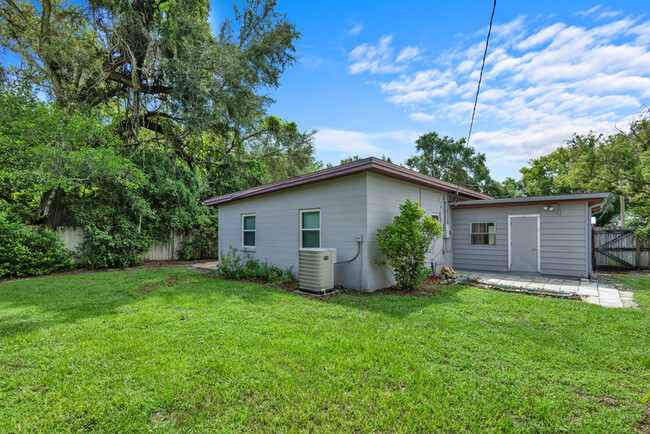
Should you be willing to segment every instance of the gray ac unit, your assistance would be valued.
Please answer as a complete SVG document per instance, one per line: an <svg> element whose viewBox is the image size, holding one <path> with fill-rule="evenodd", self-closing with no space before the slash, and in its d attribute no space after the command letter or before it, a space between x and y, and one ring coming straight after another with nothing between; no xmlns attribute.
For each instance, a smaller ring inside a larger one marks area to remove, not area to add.
<svg viewBox="0 0 650 434"><path fill-rule="evenodd" d="M314 293L322 293L330 291L334 288L334 264L336 261L336 249L324 248L299 249L299 289Z"/></svg>

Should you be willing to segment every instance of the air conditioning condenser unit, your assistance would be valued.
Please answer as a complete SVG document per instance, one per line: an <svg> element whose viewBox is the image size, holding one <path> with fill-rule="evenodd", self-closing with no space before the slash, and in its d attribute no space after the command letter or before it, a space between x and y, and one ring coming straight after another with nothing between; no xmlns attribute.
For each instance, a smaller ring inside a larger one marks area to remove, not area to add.
<svg viewBox="0 0 650 434"><path fill-rule="evenodd" d="M299 250L299 288L304 291L315 293L327 293L334 289L334 265L336 261L336 249L326 248L309 248Z"/></svg>

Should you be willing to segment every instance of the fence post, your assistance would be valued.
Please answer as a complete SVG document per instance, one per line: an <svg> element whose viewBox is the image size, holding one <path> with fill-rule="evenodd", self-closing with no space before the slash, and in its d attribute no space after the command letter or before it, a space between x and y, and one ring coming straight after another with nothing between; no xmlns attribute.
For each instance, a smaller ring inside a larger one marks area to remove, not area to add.
<svg viewBox="0 0 650 434"><path fill-rule="evenodd" d="M635 230L634 237L635 244L636 250L636 256L635 254L636 261L636 265L637 269L641 269L641 240L639 240L636 232Z"/></svg>

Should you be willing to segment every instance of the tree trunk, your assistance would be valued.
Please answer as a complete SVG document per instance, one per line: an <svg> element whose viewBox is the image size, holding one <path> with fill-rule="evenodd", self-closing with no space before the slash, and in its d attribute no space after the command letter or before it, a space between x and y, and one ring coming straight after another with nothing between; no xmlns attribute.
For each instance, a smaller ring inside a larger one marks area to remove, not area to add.
<svg viewBox="0 0 650 434"><path fill-rule="evenodd" d="M41 216L33 223L43 225L48 228L54 230L58 229L62 224L64 208L63 199L65 195L65 191L62 188L58 187L56 189L45 193L41 201Z"/></svg>

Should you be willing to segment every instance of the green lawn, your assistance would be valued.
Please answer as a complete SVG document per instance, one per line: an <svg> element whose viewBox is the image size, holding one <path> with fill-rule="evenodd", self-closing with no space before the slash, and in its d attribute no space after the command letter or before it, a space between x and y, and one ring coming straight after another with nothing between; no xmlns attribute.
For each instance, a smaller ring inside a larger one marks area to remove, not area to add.
<svg viewBox="0 0 650 434"><path fill-rule="evenodd" d="M55 277L0 283L0 432L31 431L261 431L428 431L625 432L650 430L650 408L639 401L650 389L650 308L645 291L640 310L607 309L582 302L497 292L462 286L440 288L440 293L430 297L342 295L322 301L300 297L279 289L210 278L180 267ZM639 291L650 286L650 281L639 276L628 283Z"/></svg>

